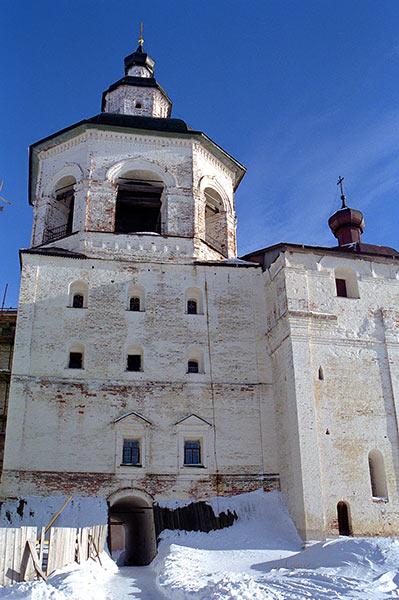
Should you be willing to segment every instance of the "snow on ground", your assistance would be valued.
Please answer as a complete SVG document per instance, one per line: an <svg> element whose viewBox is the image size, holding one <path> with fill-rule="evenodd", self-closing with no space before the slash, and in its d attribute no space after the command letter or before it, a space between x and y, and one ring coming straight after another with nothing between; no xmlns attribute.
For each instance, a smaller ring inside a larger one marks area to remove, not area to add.
<svg viewBox="0 0 399 600"><path fill-rule="evenodd" d="M301 552L301 542L278 492L266 493L259 491L228 499L213 499L226 503L219 510L225 510L227 506L238 514L238 519L231 528L207 533L167 531L163 533L159 556L153 565L158 574L158 583L169 600L314 600L351 599L368 600L399 599L399 541L381 538L341 538L315 544Z"/></svg>
<svg viewBox="0 0 399 600"><path fill-rule="evenodd" d="M103 570L91 560L83 566L73 565L56 573L48 579L48 583L40 582L23 583L0 589L0 600L245 600L374 600L399 599L399 541L383 538L342 538L316 543L302 552L300 539L277 491L265 494L260 491L231 498L220 498L210 501L217 511L234 510L239 518L230 528L207 533L167 531L163 533L157 557L149 567L124 567L117 570L116 566L106 554L101 555L107 570Z"/></svg>
<svg viewBox="0 0 399 600"><path fill-rule="evenodd" d="M106 584L118 569L110 557L105 552L101 554L102 567L91 559L82 565L76 563L57 571L47 579L47 582L41 581L18 583L8 587L0 588L0 600L107 600L113 596L106 595Z"/></svg>

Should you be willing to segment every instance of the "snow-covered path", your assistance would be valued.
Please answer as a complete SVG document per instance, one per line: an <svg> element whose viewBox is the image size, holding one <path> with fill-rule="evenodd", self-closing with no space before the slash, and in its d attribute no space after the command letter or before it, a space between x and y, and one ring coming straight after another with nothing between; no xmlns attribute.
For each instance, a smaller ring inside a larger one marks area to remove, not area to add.
<svg viewBox="0 0 399 600"><path fill-rule="evenodd" d="M111 576L104 587L105 595L106 600L165 600L166 596L159 591L156 584L156 574L154 570L150 565L143 567L125 567L119 568L118 572Z"/></svg>

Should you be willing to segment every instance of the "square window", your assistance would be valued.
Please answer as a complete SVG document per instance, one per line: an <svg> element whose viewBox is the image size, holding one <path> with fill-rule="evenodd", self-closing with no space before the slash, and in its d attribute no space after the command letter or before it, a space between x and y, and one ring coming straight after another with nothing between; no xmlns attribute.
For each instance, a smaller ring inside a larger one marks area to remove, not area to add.
<svg viewBox="0 0 399 600"><path fill-rule="evenodd" d="M134 354L136 355L128 355L127 360L127 370L130 371L137 371L135 372L141 371L141 355L140 355Z"/></svg>
<svg viewBox="0 0 399 600"><path fill-rule="evenodd" d="M185 440L184 445L184 465L201 465L201 444L200 440Z"/></svg>
<svg viewBox="0 0 399 600"><path fill-rule="evenodd" d="M140 465L140 445L139 440L133 440L125 439L123 442L123 451L122 464L129 465Z"/></svg>
<svg viewBox="0 0 399 600"><path fill-rule="evenodd" d="M84 296L80 294L75 294L73 297L73 301L72 306L75 308L83 308L84 302Z"/></svg>
<svg viewBox="0 0 399 600"><path fill-rule="evenodd" d="M136 297L131 297L130 300L129 307L130 311L136 311L136 312L140 311L140 298Z"/></svg>
<svg viewBox="0 0 399 600"><path fill-rule="evenodd" d="M342 297L347 297L347 293L346 280L344 279L336 278L335 281L336 282L336 286L337 296Z"/></svg>
<svg viewBox="0 0 399 600"><path fill-rule="evenodd" d="M82 353L76 352L70 352L69 359L69 368L74 369L82 369L82 361L83 357Z"/></svg>
<svg viewBox="0 0 399 600"><path fill-rule="evenodd" d="M187 303L187 314L197 314L197 302L194 300L188 300Z"/></svg>

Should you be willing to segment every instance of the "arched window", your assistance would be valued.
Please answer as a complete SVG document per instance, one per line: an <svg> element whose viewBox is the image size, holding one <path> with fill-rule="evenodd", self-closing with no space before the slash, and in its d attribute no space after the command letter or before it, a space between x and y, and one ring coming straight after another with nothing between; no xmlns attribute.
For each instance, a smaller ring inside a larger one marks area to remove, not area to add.
<svg viewBox="0 0 399 600"><path fill-rule="evenodd" d="M137 312L141 312L145 310L145 291L143 286L136 284L130 284L127 291L127 303L128 301L127 309L128 311Z"/></svg>
<svg viewBox="0 0 399 600"><path fill-rule="evenodd" d="M46 243L59 239L73 232L74 201L75 197L74 187L77 182L73 176L62 177L56 185L54 190L52 199L49 204L49 213L46 220L46 225L43 242Z"/></svg>
<svg viewBox="0 0 399 600"><path fill-rule="evenodd" d="M324 374L322 366L320 366L318 370L318 379L320 380L324 380Z"/></svg>
<svg viewBox="0 0 399 600"><path fill-rule="evenodd" d="M187 373L204 373L204 364L203 353L201 348L197 346L192 346L194 347L189 348L188 352L187 363Z"/></svg>
<svg viewBox="0 0 399 600"><path fill-rule="evenodd" d="M88 286L86 282L80 281L74 281L69 286L69 307L78 308L87 308L88 304Z"/></svg>
<svg viewBox="0 0 399 600"><path fill-rule="evenodd" d="M70 346L69 350L68 361L68 368L73 369L83 369L84 367L83 361L84 357L84 349L82 345L78 343L75 343Z"/></svg>
<svg viewBox="0 0 399 600"><path fill-rule="evenodd" d="M203 300L202 293L200 289L195 287L187 288L185 295L186 309L186 314L203 314Z"/></svg>
<svg viewBox="0 0 399 600"><path fill-rule="evenodd" d="M227 227L226 212L224 208L222 199L218 192L212 188L208 187L204 190L205 202L205 242L224 256L228 257L227 248Z"/></svg>
<svg viewBox="0 0 399 600"><path fill-rule="evenodd" d="M141 346L135 345L130 345L127 350L126 370L132 372L138 372L143 371L143 350Z"/></svg>
<svg viewBox="0 0 399 600"><path fill-rule="evenodd" d="M340 266L335 268L334 274L335 278L336 293L338 297L359 298L359 294L357 278L357 274L355 270L350 267L346 266Z"/></svg>
<svg viewBox="0 0 399 600"><path fill-rule="evenodd" d="M116 203L115 222L115 232L126 233L145 232L161 233L162 225L162 197L164 188L164 184L153 174L146 171L131 171L118 178L118 190Z"/></svg>
<svg viewBox="0 0 399 600"><path fill-rule="evenodd" d="M379 450L375 449L370 451L368 457L369 470L372 495L375 498L388 498L388 494L387 489L383 455Z"/></svg>
<svg viewBox="0 0 399 600"><path fill-rule="evenodd" d="M339 534L342 535L347 536L351 535L351 531L348 506L347 502L340 501L337 505L337 510L338 524Z"/></svg>
<svg viewBox="0 0 399 600"><path fill-rule="evenodd" d="M198 373L199 371L199 365L197 360L190 360L188 361L188 365L187 372L190 373Z"/></svg>

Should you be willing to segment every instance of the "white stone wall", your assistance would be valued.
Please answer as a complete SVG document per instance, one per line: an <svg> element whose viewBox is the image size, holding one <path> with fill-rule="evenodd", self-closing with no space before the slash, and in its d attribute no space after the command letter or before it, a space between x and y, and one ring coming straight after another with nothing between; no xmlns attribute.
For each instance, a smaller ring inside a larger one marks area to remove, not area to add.
<svg viewBox="0 0 399 600"><path fill-rule="evenodd" d="M352 528L354 535L394 535L399 523L398 476L399 472L397 404L398 400L397 374L399 365L399 331L397 305L399 290L399 268L389 259L343 256L306 252L287 252L276 261L265 275L268 300L270 304L268 337L273 358L277 418L284 433L279 448L281 484L287 503L301 534L308 539L338 533L336 504L342 500L348 504ZM372 498L367 454L374 449L380 450L384 457L388 491L388 501ZM351 267L356 274L360 298L336 297L334 269L341 266ZM320 366L324 379L319 379Z"/></svg>
<svg viewBox="0 0 399 600"><path fill-rule="evenodd" d="M226 206L225 224L227 233L228 245L226 256L236 257L235 219L233 185L234 173L207 151L203 150L194 139L159 135L115 132L90 129L71 140L41 151L39 155L40 165L35 197L35 213L32 240L32 247L42 244L45 227L49 217L49 209L58 181L69 174L76 178L75 193L74 231L113 232L114 226L117 179L126 173L134 171L145 176L151 174L164 182L164 190L162 201L162 233L171 236L194 239L195 256L202 259L214 259L223 258L222 254L203 243L205 239L204 228L205 209L203 189L212 185L223 198Z"/></svg>
<svg viewBox="0 0 399 600"><path fill-rule="evenodd" d="M237 493L264 485L267 490L278 486L273 398L271 391L271 370L265 350L263 278L260 268L129 261L92 258L85 260L24 254L19 312L19 327L17 331L2 492L7 495L65 492L106 497L120 488L133 487L145 490L156 499L199 497ZM143 467L120 466L123 436L142 440ZM182 447L186 436L202 440L204 468L183 467ZM88 284L87 309L70 309L69 286L74 280ZM126 372L127 348L133 344L143 349L144 367L142 372ZM186 290L194 287L202 292L203 314L189 315L185 312ZM132 284L142 286L145 293L145 312L128 312L129 288ZM84 345L84 370L68 369L68 351L73 342ZM191 347L199 348L203 355L204 374L187 374L187 359Z"/></svg>
<svg viewBox="0 0 399 600"><path fill-rule="evenodd" d="M161 118L166 118L170 116L171 108L171 103L159 89L152 87L143 87L127 85L121 85L116 89L111 91L106 94L106 101L104 111L110 113L114 113ZM138 108L137 104L141 104Z"/></svg>

